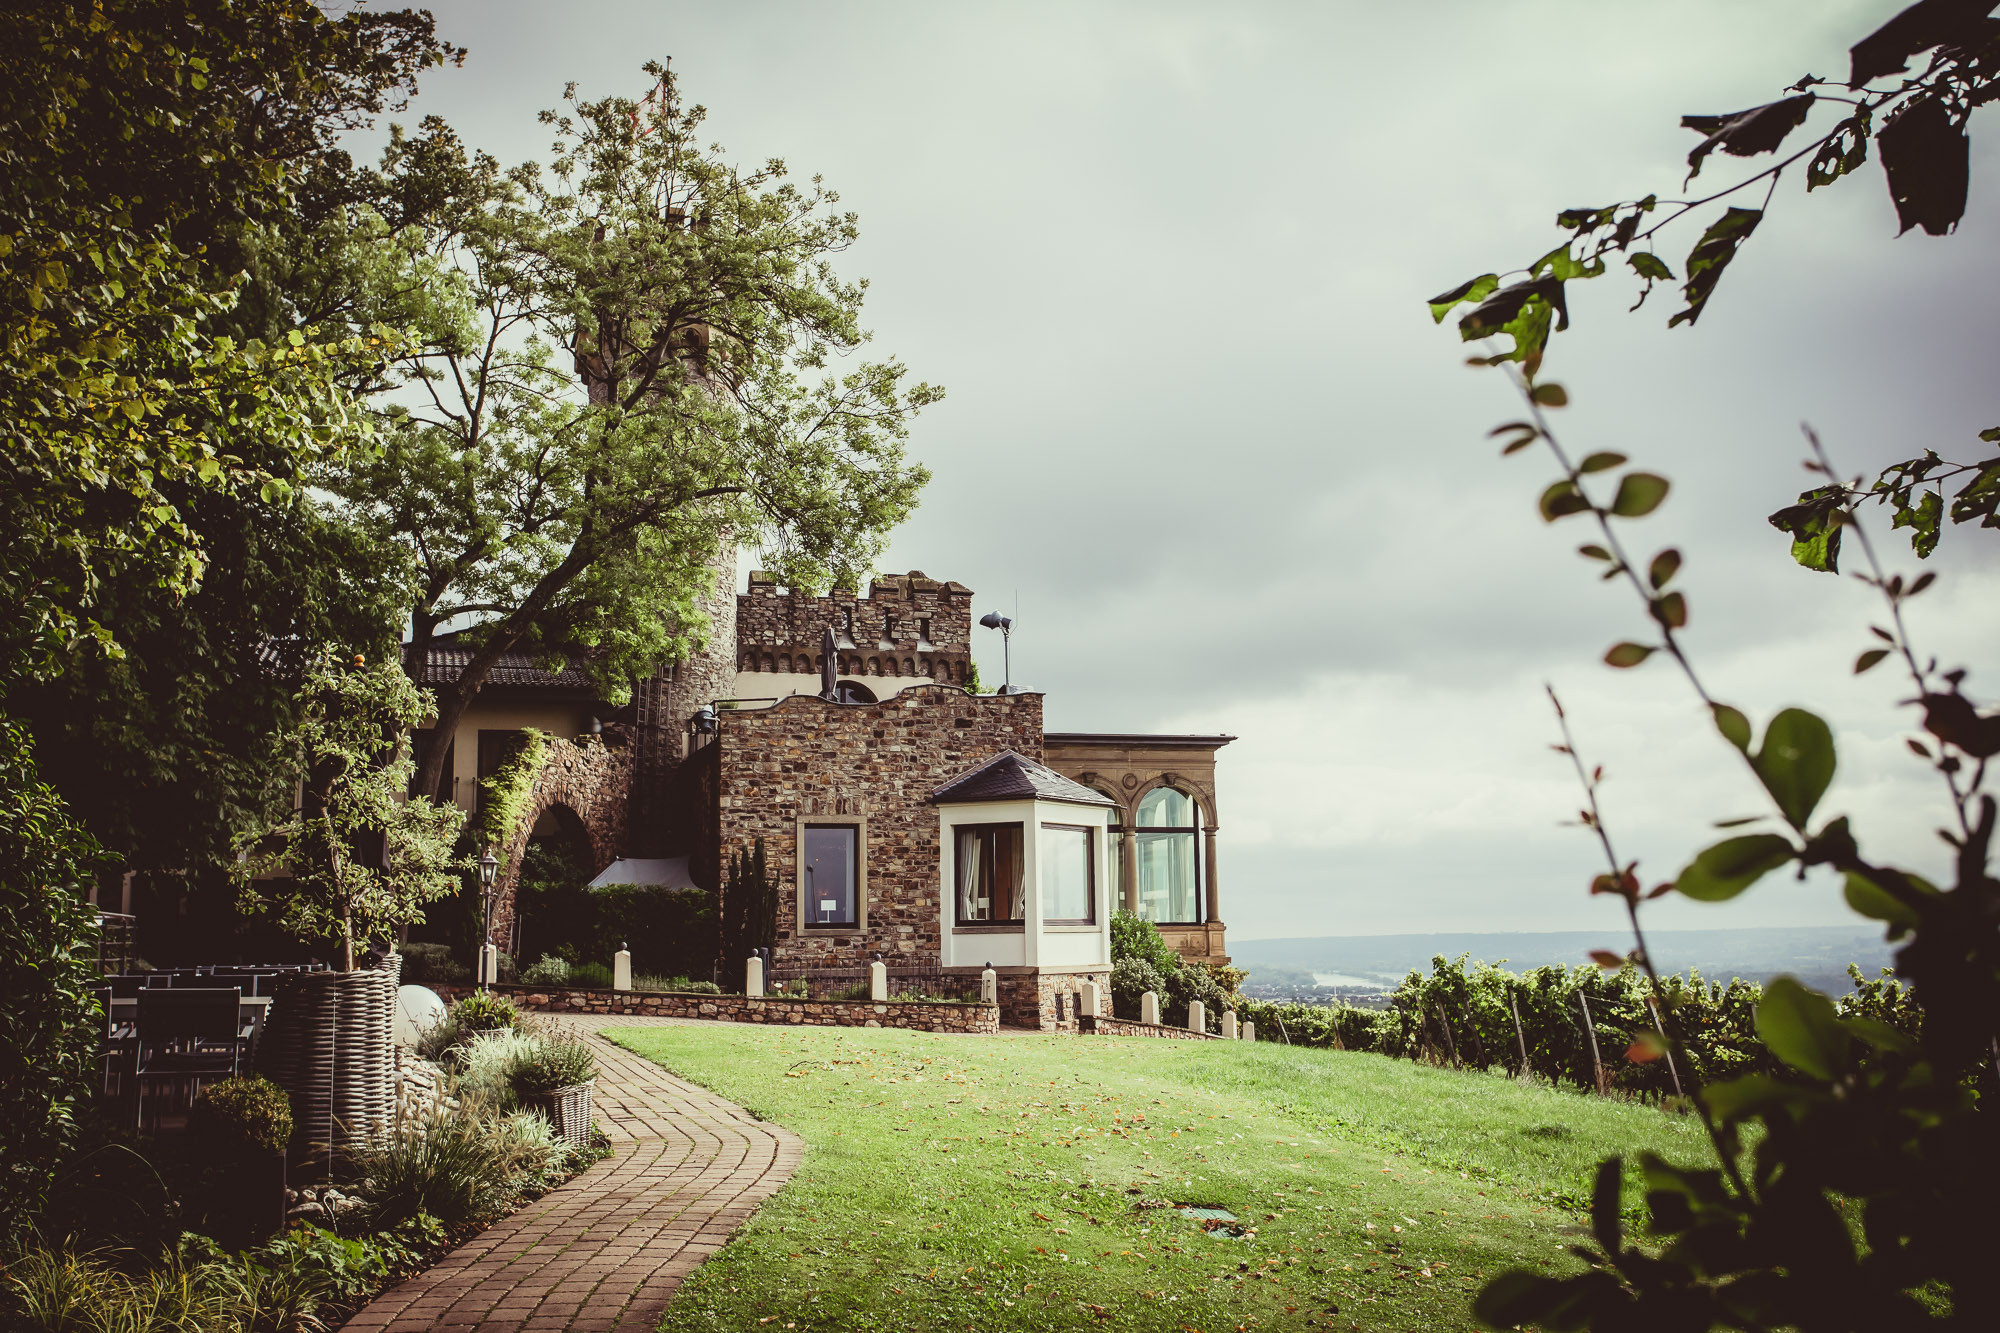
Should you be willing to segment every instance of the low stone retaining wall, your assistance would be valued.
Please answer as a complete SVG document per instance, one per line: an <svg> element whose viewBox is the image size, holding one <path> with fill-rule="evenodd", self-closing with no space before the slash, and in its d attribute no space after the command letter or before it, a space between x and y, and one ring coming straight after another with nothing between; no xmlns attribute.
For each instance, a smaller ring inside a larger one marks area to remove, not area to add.
<svg viewBox="0 0 2000 1333"><path fill-rule="evenodd" d="M589 1014L658 1016L730 1022L918 1029L936 1032L995 1034L999 1028L998 1006L973 1003L821 1000L682 992L618 991L513 985L494 985L493 991L511 998L518 1007L530 1010ZM473 991L472 985L431 985L448 1002Z"/></svg>
<svg viewBox="0 0 2000 1333"><path fill-rule="evenodd" d="M1149 1024L1112 1017L1084 1015L1080 1019L1080 1031L1085 1034L1144 1037L1174 1040L1223 1040L1215 1034L1198 1033L1186 1028Z"/></svg>

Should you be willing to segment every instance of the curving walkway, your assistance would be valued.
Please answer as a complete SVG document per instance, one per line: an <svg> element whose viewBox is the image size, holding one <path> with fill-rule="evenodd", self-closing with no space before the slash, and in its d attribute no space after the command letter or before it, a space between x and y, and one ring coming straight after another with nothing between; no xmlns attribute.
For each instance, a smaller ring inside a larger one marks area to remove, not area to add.
<svg viewBox="0 0 2000 1333"><path fill-rule="evenodd" d="M651 1333L678 1284L791 1176L802 1150L797 1137L593 1034L606 1027L694 1025L687 1019L546 1014L541 1020L582 1037L594 1047L600 1066L592 1113L612 1140L613 1156L467 1241L429 1269L385 1291L344 1325L345 1330L458 1333Z"/></svg>

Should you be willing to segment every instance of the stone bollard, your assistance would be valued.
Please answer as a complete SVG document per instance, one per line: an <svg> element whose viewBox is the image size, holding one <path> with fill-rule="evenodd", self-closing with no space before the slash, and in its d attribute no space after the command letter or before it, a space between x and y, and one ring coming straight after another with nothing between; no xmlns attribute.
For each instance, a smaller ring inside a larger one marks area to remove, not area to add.
<svg viewBox="0 0 2000 1333"><path fill-rule="evenodd" d="M1145 1024L1157 1026L1160 1022L1159 998L1156 992L1148 991L1141 994L1140 1021Z"/></svg>
<svg viewBox="0 0 2000 1333"><path fill-rule="evenodd" d="M763 959L753 956L746 961L746 972L745 993L746 997L761 997L765 995L764 964Z"/></svg>
<svg viewBox="0 0 2000 1333"><path fill-rule="evenodd" d="M997 1006L998 1002L997 989L997 973L989 966L980 973L980 1000L982 1004Z"/></svg>
<svg viewBox="0 0 2000 1333"><path fill-rule="evenodd" d="M479 955L478 979L480 984L490 986L498 983L498 950L496 945L488 944L480 948Z"/></svg>
<svg viewBox="0 0 2000 1333"><path fill-rule="evenodd" d="M1096 1017L1100 1014L1101 996L1099 986L1093 982L1084 982L1081 988L1080 997L1080 1014Z"/></svg>
<svg viewBox="0 0 2000 1333"><path fill-rule="evenodd" d="M1206 1034L1206 1017L1205 1006L1203 1002L1197 1000L1189 1002L1187 1029L1192 1032Z"/></svg>
<svg viewBox="0 0 2000 1333"><path fill-rule="evenodd" d="M1253 1042L1256 1040L1256 1032L1254 1020L1247 1020L1242 1024L1241 1040Z"/></svg>
<svg viewBox="0 0 2000 1333"><path fill-rule="evenodd" d="M886 965L880 961L870 963L870 1001L881 1002L888 1000L888 982Z"/></svg>
<svg viewBox="0 0 2000 1333"><path fill-rule="evenodd" d="M1224 1039L1235 1040L1239 1038L1237 1014L1232 1010L1224 1010L1220 1018L1220 1034Z"/></svg>
<svg viewBox="0 0 2000 1333"><path fill-rule="evenodd" d="M612 974L612 987L614 991L629 991L633 989L632 981L631 957L628 947L621 945L621 949L614 954Z"/></svg>

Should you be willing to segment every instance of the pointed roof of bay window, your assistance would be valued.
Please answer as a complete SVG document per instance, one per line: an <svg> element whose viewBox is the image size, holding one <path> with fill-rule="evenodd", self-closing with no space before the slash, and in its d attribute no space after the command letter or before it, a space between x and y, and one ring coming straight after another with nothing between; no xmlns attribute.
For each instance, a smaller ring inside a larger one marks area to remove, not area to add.
<svg viewBox="0 0 2000 1333"><path fill-rule="evenodd" d="M1034 799L1108 807L1116 804L1102 794L1008 748L936 789L929 798L932 804L956 804Z"/></svg>

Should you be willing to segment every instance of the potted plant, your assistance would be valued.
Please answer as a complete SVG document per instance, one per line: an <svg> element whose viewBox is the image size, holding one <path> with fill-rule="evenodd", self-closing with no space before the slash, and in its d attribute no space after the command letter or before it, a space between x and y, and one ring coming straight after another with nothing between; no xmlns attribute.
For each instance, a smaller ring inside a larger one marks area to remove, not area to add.
<svg viewBox="0 0 2000 1333"><path fill-rule="evenodd" d="M399 958L387 952L357 962L356 942L391 937L398 927L423 920L423 906L456 891L468 864L452 852L465 816L456 806L406 794L413 766L402 738L425 716L424 698L393 661L370 667L362 656L340 661L327 653L307 668L298 697L299 721L287 736L303 799L243 838L237 871L245 910L268 915L302 942L334 944L338 970L281 978L258 1052L259 1068L292 1094L302 1152L331 1159L343 1143L381 1128L391 1114L390 1061Z"/></svg>
<svg viewBox="0 0 2000 1333"><path fill-rule="evenodd" d="M586 1145L590 1133L592 1092L597 1069L594 1056L585 1042L572 1038L541 1039L509 1064L508 1079L522 1108L537 1111L550 1121L558 1136L573 1147Z"/></svg>
<svg viewBox="0 0 2000 1333"><path fill-rule="evenodd" d="M265 1078L254 1076L225 1079L205 1086L193 1102L189 1123L189 1145L201 1158L204 1171L208 1233L230 1248L249 1248L281 1230L285 1213L286 1169L285 1151L295 1127L287 1093Z"/></svg>

